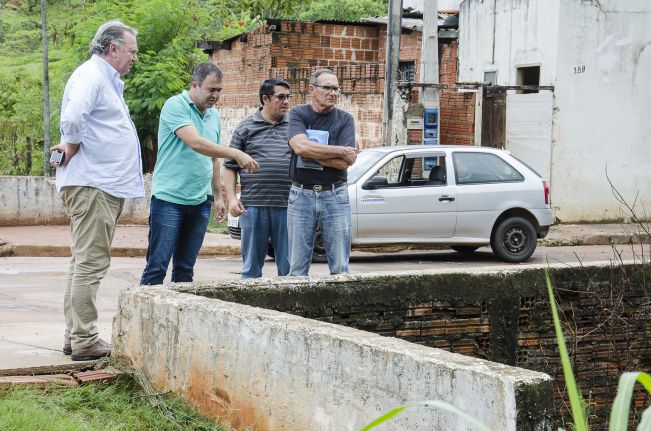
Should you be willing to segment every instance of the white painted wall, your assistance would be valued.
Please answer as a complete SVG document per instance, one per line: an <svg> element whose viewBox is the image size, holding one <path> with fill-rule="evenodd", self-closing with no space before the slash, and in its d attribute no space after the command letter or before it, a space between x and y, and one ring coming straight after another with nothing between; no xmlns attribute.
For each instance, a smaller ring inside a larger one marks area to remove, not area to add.
<svg viewBox="0 0 651 431"><path fill-rule="evenodd" d="M66 210L57 191L54 178L49 178L37 176L0 176L0 226L37 225L43 225L68 224L69 220ZM146 198L126 199L119 223L124 224L147 224L149 215L149 198L151 186L151 175L145 175L145 192Z"/></svg>
<svg viewBox="0 0 651 431"><path fill-rule="evenodd" d="M533 402L524 394L550 390L550 377L545 374L460 355L346 327L312 320L288 314L172 291L173 287L123 289L113 328L113 355L142 371L150 383L160 391L171 391L190 400L205 413L218 416L240 429L279 431L356 431L375 418L401 405L422 400L441 400L449 402L494 430L516 431L516 422L527 415L517 411ZM412 408L379 429L409 431L470 431L476 428L454 414L436 408ZM309 288L310 281L260 279L246 284L256 283L268 289L295 282L297 289ZM527 429L550 429L546 419L529 419ZM375 279L377 275L357 276ZM336 282L336 277L323 282Z"/></svg>
<svg viewBox="0 0 651 431"><path fill-rule="evenodd" d="M600 220L616 219L622 217L620 205L613 196L606 175L606 169L613 184L631 205L638 196L638 215L643 215L641 205L645 205L647 218L651 213L651 2L644 0L577 2L573 0L561 0L560 39L555 97L556 103L553 131L555 141L552 152L552 201L556 215L561 221ZM574 67L585 67L585 72L575 73Z"/></svg>
<svg viewBox="0 0 651 431"><path fill-rule="evenodd" d="M651 199L650 174L651 158L651 2L644 0L604 0L592 2L569 0L466 0L461 4L460 23L459 77L460 82L481 82L485 71L497 70L497 84L502 85L517 85L517 66L541 65L541 85L554 85L554 113L552 129L551 166L551 195L556 217L563 222L616 220L622 218L621 206L614 198L605 175L606 165L612 183L631 205L637 196L638 215L644 215L643 204L648 218ZM526 162L532 155L520 155ZM541 149L540 157L545 156L545 150Z"/></svg>
<svg viewBox="0 0 651 431"><path fill-rule="evenodd" d="M459 45L459 82L483 82L485 71L497 71L497 85L515 85L517 77L517 66L541 65L541 85L553 85L557 60L559 0L530 1L524 0L466 0L461 3L460 10Z"/></svg>

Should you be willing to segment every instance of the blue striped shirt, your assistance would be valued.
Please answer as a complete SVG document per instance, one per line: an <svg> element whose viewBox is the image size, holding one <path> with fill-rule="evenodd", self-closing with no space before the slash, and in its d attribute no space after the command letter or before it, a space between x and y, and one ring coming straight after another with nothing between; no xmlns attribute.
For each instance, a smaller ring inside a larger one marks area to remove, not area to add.
<svg viewBox="0 0 651 431"><path fill-rule="evenodd" d="M266 121L258 109L254 114L248 117L238 125L230 142L230 147L240 150L248 154L260 164L260 170L252 174L240 169L236 162L232 160L224 160L224 167L239 170L241 190L240 200L244 206L265 207L287 207L287 202L291 181L289 177L290 148L287 135L288 123L286 118L275 124Z"/></svg>

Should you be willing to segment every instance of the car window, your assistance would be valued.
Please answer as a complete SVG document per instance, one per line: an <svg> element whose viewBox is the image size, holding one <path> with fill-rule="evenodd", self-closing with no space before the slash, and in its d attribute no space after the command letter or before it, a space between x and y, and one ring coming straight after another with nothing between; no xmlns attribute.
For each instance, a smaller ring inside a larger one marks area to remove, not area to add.
<svg viewBox="0 0 651 431"><path fill-rule="evenodd" d="M495 154L474 152L453 152L453 158L455 174L457 184L470 184L485 183L508 182L519 182L524 180L523 175L501 158Z"/></svg>
<svg viewBox="0 0 651 431"><path fill-rule="evenodd" d="M387 185L384 187L416 187L421 186L446 185L445 156L443 153L431 153L426 153L408 154L395 157L380 168L373 176L381 176L387 179Z"/></svg>
<svg viewBox="0 0 651 431"><path fill-rule="evenodd" d="M399 156L392 159L381 168L378 171L374 176L383 176L387 178L388 184L389 186L393 186L398 185L401 181L401 175L404 173L403 166L405 160L405 156Z"/></svg>
<svg viewBox="0 0 651 431"><path fill-rule="evenodd" d="M348 168L347 172L348 174L348 183L352 184L356 182L363 174L367 172L370 167L383 157L385 153L377 151L368 150L364 150L358 154L357 158L354 164Z"/></svg>
<svg viewBox="0 0 651 431"><path fill-rule="evenodd" d="M442 185L446 185L445 164L445 155L441 153L423 153L421 154L411 154L407 155L407 160L406 164L408 171L408 180L405 185L413 187L421 186Z"/></svg>

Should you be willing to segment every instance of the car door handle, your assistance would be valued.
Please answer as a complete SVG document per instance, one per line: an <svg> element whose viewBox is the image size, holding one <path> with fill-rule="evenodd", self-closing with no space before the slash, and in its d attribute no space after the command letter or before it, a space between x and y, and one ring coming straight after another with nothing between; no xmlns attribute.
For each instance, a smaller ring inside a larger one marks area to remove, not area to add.
<svg viewBox="0 0 651 431"><path fill-rule="evenodd" d="M451 202L455 200L455 198L450 196L444 195L438 198L440 199L437 199L441 202L448 201L446 202Z"/></svg>

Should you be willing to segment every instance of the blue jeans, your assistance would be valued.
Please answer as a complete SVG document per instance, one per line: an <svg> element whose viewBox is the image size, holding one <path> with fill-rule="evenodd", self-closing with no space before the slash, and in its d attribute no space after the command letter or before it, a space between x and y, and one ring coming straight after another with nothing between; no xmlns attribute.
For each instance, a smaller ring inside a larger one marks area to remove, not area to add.
<svg viewBox="0 0 651 431"><path fill-rule="evenodd" d="M248 206L245 212L240 216L241 236L241 249L243 261L242 278L256 278L262 276L262 270L267 252L270 238L273 246L278 276L286 276L289 272L287 233L287 209L275 207L256 207Z"/></svg>
<svg viewBox="0 0 651 431"><path fill-rule="evenodd" d="M347 186L345 184L334 190L317 192L300 188L295 186L291 186L288 202L288 232L290 271L289 276L307 276L310 267L317 223L323 235L330 274L349 273L348 265L350 255L352 218Z"/></svg>
<svg viewBox="0 0 651 431"><path fill-rule="evenodd" d="M171 258L173 258L172 282L191 282L193 278L193 268L204 238L211 212L212 199L208 199L204 202L196 206L177 204L158 199L152 195L150 208L149 225L149 244L146 257L147 263L140 282L141 285L151 285L162 284Z"/></svg>

